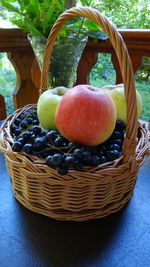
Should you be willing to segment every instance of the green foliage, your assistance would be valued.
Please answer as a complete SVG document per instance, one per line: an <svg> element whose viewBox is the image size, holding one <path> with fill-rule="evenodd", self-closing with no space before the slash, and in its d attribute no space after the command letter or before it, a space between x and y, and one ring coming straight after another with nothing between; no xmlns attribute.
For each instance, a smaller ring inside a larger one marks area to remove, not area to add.
<svg viewBox="0 0 150 267"><path fill-rule="evenodd" d="M18 26L19 28L23 29L29 33L30 35L43 36L47 37L54 23L60 14L65 10L64 1L62 0L50 0L52 1L44 0L24 0L20 1L8 0L0 0L1 7L8 10L10 12L9 15L9 19L13 24Z"/></svg>
<svg viewBox="0 0 150 267"><path fill-rule="evenodd" d="M90 75L90 83L94 86L98 87L102 87L105 85L111 84L115 84L115 80L116 76L115 71L113 65L111 61L111 56L108 54L100 54L99 52L98 59L98 60L94 67L93 67L91 72Z"/></svg>
<svg viewBox="0 0 150 267"><path fill-rule="evenodd" d="M94 0L91 2L91 6L96 8L103 12L110 20L113 24L115 24L117 28L149 28L150 26L150 5L149 0L125 0L127 1L121 0L117 0L113 1L109 0L100 0L96 1Z"/></svg>
<svg viewBox="0 0 150 267"><path fill-rule="evenodd" d="M150 85L150 80L148 81L139 81L139 80L135 82L136 88L140 93L141 94L143 106L142 107L141 119L147 121L150 119L150 87L149 83Z"/></svg>
<svg viewBox="0 0 150 267"><path fill-rule="evenodd" d="M49 34L52 27L59 16L61 14L65 11L65 1L61 0L26 0L22 1L8 0L0 0L0 8L2 11L0 16L5 16L5 9L9 11L8 18L13 24L29 33L31 37L32 36L42 36L47 38ZM70 33L76 33L78 36L80 32L85 32L89 26L91 31L99 31L99 29L93 22L89 22L90 25L86 25L87 23L85 19L81 18L74 18L66 22L66 23L62 28L60 32L59 37L66 37ZM82 1L86 6L90 6L91 0Z"/></svg>
<svg viewBox="0 0 150 267"><path fill-rule="evenodd" d="M65 3L68 1L58 0L17 0L19 1L11 0L0 0L1 16L5 17L5 10L9 11L9 19L13 24L26 31L32 36L43 36L47 38L52 27L59 15L65 11ZM90 6L96 8L102 12L109 17L110 21L115 24L117 28L149 28L150 24L150 9L149 0L117 0L113 1L109 0L76 0L77 5ZM99 34L102 30L93 22L87 19L83 18L75 18L68 21L61 31L60 36L64 37L70 32L79 34L80 31L85 33L87 35L98 38L101 38L101 34Z"/></svg>
<svg viewBox="0 0 150 267"><path fill-rule="evenodd" d="M9 116L14 110L12 97L13 91L15 87L16 81L16 74L14 69L8 60L4 52L3 54L0 53L0 89L0 95L4 96L6 105L7 115Z"/></svg>

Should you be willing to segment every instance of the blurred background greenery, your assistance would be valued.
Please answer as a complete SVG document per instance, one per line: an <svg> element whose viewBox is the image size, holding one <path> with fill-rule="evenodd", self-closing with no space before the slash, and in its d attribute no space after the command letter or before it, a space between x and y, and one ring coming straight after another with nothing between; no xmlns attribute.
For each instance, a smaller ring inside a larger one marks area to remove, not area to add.
<svg viewBox="0 0 150 267"><path fill-rule="evenodd" d="M150 4L149 0L113 0L115 1L107 0L80 0L75 1L49 0L39 0L13 1L0 0L0 22L2 28L15 27L17 26L26 30L30 27L29 33L31 34L35 33L47 36L47 32L49 32L49 27L51 27L46 20L51 18L52 25L58 15L63 11L68 4L73 4L79 6L83 5L95 7L104 13L117 28L127 29L134 28L150 28ZM7 57L6 53L0 53L0 94L5 97L7 111L7 115L10 115L14 111L12 97L16 82L16 74L14 69ZM144 57L141 68L136 72L135 79L136 87L141 94L143 103L143 108L141 116L141 119L146 120L150 119L150 57ZM99 54L97 63L93 68L90 75L90 84L99 87L101 87L107 84L115 84L115 71L110 58L110 54ZM97 28L87 20L79 20L73 21L73 27L74 31L81 30L89 35L96 36L96 32ZM41 29L41 18L37 17L34 21L33 18L35 15L31 8L28 7L29 2L31 4L38 2L45 10L46 7L50 15L45 20L45 26ZM59 5L58 13L53 16L55 5ZM10 9L14 6L17 11L14 12ZM69 24L67 29L70 29L71 25ZM63 31L62 34L64 34L68 31Z"/></svg>

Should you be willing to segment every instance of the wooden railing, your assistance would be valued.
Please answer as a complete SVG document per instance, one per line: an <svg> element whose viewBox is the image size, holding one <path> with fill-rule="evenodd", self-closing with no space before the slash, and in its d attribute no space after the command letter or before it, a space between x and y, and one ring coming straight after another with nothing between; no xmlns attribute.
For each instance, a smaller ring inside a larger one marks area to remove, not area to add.
<svg viewBox="0 0 150 267"><path fill-rule="evenodd" d="M16 74L16 86L13 94L14 108L16 109L30 103L36 103L38 98L38 90L40 83L40 70L26 33L19 29L0 29L0 52L7 52L8 57L14 67ZM116 71L116 83L122 82L122 78L121 75L118 61L113 48L109 40L96 40L89 38L89 39L85 48L78 66L77 73L77 79L76 84L83 84L88 83L89 75L92 68L96 62L98 53L110 53L112 62ZM133 29L135 30L119 30L127 46L131 59L133 67L134 73L141 66L142 62L142 57L146 56L150 57L150 30ZM0 95L0 120L6 117L5 105L4 98Z"/></svg>

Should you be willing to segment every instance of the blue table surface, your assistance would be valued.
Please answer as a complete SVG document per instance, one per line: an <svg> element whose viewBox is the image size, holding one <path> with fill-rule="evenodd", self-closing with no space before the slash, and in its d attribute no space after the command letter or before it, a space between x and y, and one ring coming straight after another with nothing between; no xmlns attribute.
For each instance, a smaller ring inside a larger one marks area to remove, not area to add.
<svg viewBox="0 0 150 267"><path fill-rule="evenodd" d="M12 192L10 180L6 170L4 155L0 152L0 267L45 267L50 266L55 267L70 267L74 266L89 267L135 267L150 267L150 156L139 170L138 176L133 195L130 201L122 210L117 213L102 219L84 222L66 222L56 221L47 217L34 213L21 206L15 199Z"/></svg>

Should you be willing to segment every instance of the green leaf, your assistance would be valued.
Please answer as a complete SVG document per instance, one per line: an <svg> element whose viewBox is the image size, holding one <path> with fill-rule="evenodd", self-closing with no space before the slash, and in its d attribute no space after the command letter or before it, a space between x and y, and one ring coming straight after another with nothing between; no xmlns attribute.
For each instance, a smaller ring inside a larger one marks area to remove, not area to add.
<svg viewBox="0 0 150 267"><path fill-rule="evenodd" d="M30 0L18 0L19 5L20 7L20 11L23 12L26 10L27 10L28 7L30 3Z"/></svg>
<svg viewBox="0 0 150 267"><path fill-rule="evenodd" d="M30 16L32 17L30 18L38 17L36 18L40 18L40 8L39 1L37 0L31 0L29 5L28 6L28 7L26 11L26 13Z"/></svg>
<svg viewBox="0 0 150 267"><path fill-rule="evenodd" d="M64 2L66 1L60 0L56 0L55 3L57 2L59 8L60 7L62 9L64 9Z"/></svg>
<svg viewBox="0 0 150 267"><path fill-rule="evenodd" d="M16 8L12 5L9 3L7 2L9 1L1 0L1 4L10 11L11 11L15 12L20 13L18 8Z"/></svg>
<svg viewBox="0 0 150 267"><path fill-rule="evenodd" d="M85 0L81 0L82 5L85 6L87 5L87 1Z"/></svg>
<svg viewBox="0 0 150 267"><path fill-rule="evenodd" d="M91 30L92 31L96 31L94 32L98 31L99 32L100 31L100 27L95 23L92 21L88 19L85 19L83 26L84 27Z"/></svg>
<svg viewBox="0 0 150 267"><path fill-rule="evenodd" d="M105 33L99 32L92 32L90 31L86 33L86 35L93 38L97 38L102 40L106 40L108 37Z"/></svg>
<svg viewBox="0 0 150 267"><path fill-rule="evenodd" d="M47 28L49 24L50 20L55 8L54 1L52 1L51 5L45 16L43 23L43 33L46 33Z"/></svg>
<svg viewBox="0 0 150 267"><path fill-rule="evenodd" d="M85 6L89 6L91 4L92 0L81 0L82 5Z"/></svg>
<svg viewBox="0 0 150 267"><path fill-rule="evenodd" d="M28 22L26 26L28 27L25 29L28 29L28 32L31 34L29 35L36 36L42 36L42 33L33 26L33 25L29 23Z"/></svg>

